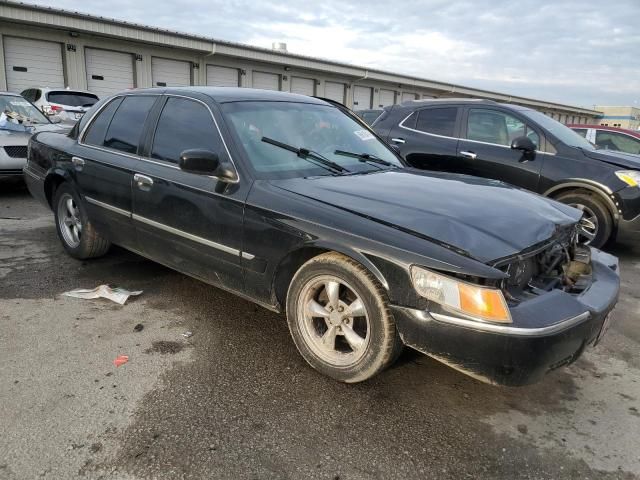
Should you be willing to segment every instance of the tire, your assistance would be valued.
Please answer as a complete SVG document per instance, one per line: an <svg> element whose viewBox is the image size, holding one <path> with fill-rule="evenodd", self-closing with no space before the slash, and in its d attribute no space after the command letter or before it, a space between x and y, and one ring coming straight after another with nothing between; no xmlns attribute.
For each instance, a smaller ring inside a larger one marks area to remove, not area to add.
<svg viewBox="0 0 640 480"><path fill-rule="evenodd" d="M289 287L286 306L289 329L296 347L305 360L317 371L342 382L353 383L364 381L374 376L392 364L401 353L403 345L395 326L386 293L374 276L360 264L341 254L332 252L317 256L307 262L296 272Z"/></svg>
<svg viewBox="0 0 640 480"><path fill-rule="evenodd" d="M600 249L610 238L613 230L613 219L608 209L600 199L595 195L590 193L575 191L571 191L555 197L556 200L583 210L585 214L583 218L583 232L586 233L580 235L581 242ZM592 219L596 219L595 229L593 229L591 224L589 223Z"/></svg>
<svg viewBox="0 0 640 480"><path fill-rule="evenodd" d="M96 232L88 217L85 209L76 190L69 183L62 183L56 190L54 196L53 207L57 232L63 246L69 255L77 259L85 259L98 257L106 254L110 247L110 242Z"/></svg>

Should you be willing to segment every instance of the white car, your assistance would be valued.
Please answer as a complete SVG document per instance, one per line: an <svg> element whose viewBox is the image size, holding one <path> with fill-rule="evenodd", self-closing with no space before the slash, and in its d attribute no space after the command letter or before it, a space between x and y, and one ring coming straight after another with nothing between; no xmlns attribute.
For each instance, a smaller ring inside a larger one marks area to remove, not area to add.
<svg viewBox="0 0 640 480"><path fill-rule="evenodd" d="M89 108L99 100L98 96L88 91L65 89L59 88L59 89L44 87L35 87L24 90L21 95L32 103L43 112L46 116L57 116L64 124L73 124L82 117Z"/></svg>

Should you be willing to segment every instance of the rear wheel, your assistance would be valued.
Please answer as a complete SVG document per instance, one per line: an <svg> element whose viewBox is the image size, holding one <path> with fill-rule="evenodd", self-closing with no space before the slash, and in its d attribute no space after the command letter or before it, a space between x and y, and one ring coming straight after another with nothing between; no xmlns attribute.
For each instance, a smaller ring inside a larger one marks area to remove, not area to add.
<svg viewBox="0 0 640 480"><path fill-rule="evenodd" d="M554 199L583 211L583 216L580 222L579 242L587 244L596 248L602 247L609 239L613 230L613 219L607 208L600 199L593 194L573 191L561 194Z"/></svg>
<svg viewBox="0 0 640 480"><path fill-rule="evenodd" d="M56 189L53 203L57 233L67 253L76 259L86 259L104 255L110 247L110 242L96 232L88 218L79 196L73 187L67 183L63 183Z"/></svg>
<svg viewBox="0 0 640 480"><path fill-rule="evenodd" d="M322 373L338 380L350 383L363 381L375 375L391 364L398 356L402 348L402 343L396 330L394 320L388 306L386 294L375 278L363 267L348 257L335 253L329 253L315 257L302 266L294 276L287 297L287 315L290 332L299 351L311 366Z"/></svg>

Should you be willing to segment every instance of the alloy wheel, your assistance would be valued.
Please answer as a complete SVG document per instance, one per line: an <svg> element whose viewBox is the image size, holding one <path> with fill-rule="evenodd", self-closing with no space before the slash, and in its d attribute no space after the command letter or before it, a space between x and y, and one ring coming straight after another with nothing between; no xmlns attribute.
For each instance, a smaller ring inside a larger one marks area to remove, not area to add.
<svg viewBox="0 0 640 480"><path fill-rule="evenodd" d="M360 360L366 351L370 338L370 322L366 308L361 298L349 284L335 276L329 275L321 275L308 282L301 291L297 317L302 335L309 349L318 357L324 361L336 366L348 366L354 364Z"/></svg>
<svg viewBox="0 0 640 480"><path fill-rule="evenodd" d="M597 235L599 223L596 214L592 209L581 203L573 203L568 205L583 211L583 215L579 223L578 242L587 245L591 243Z"/></svg>
<svg viewBox="0 0 640 480"><path fill-rule="evenodd" d="M58 217L59 227L64 240L70 248L77 248L80 244L83 227L79 209L73 197L69 194L65 193L60 198L58 205Z"/></svg>

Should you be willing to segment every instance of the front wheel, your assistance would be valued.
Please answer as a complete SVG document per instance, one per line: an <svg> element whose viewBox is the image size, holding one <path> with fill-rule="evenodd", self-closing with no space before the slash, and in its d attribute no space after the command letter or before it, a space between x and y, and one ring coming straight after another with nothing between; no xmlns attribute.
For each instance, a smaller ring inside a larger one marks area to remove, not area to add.
<svg viewBox="0 0 640 480"><path fill-rule="evenodd" d="M110 242L96 232L88 217L78 194L72 186L67 183L63 183L56 190L53 203L57 233L67 253L76 259L86 259L104 255L110 247Z"/></svg>
<svg viewBox="0 0 640 480"><path fill-rule="evenodd" d="M387 295L376 279L362 266L348 257L335 253L327 253L314 258L303 265L294 276L287 297L287 320L292 337L300 353L311 366L323 374L344 382L353 383L369 379L391 364L397 357L402 348L402 343L396 330L394 319L389 309Z"/></svg>
<svg viewBox="0 0 640 480"><path fill-rule="evenodd" d="M583 212L583 216L580 222L579 241L584 244L592 246L596 248L601 248L609 239L613 230L613 219L606 206L595 196L589 193L575 192L568 192L555 197L556 200L576 208Z"/></svg>

